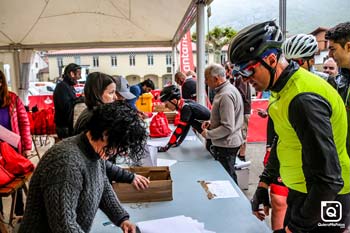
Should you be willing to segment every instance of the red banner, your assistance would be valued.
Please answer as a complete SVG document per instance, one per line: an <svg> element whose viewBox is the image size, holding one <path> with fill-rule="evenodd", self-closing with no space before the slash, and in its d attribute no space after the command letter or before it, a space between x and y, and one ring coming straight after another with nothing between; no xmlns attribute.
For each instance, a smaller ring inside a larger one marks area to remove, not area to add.
<svg viewBox="0 0 350 233"><path fill-rule="evenodd" d="M257 109L261 108L262 109L267 109L268 105L268 100L266 99L255 99L257 100L252 100L252 110L248 125L248 132L247 141L250 142L266 142L266 140L267 118L263 118L258 115L258 113Z"/></svg>
<svg viewBox="0 0 350 233"><path fill-rule="evenodd" d="M181 40L180 43L180 71L186 74L187 72L191 70L194 71L193 55L192 50L192 44L190 31L188 31Z"/></svg>

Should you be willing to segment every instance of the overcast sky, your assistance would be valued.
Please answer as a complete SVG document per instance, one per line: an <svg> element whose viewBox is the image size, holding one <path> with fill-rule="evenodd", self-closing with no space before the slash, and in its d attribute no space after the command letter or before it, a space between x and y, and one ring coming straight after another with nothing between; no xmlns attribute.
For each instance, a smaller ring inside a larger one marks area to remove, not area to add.
<svg viewBox="0 0 350 233"><path fill-rule="evenodd" d="M318 27L331 27L341 22L350 21L350 0L287 0L287 28L288 34L305 33L309 33ZM209 27L212 28L216 25L223 26L230 26L237 30L239 30L251 24L276 18L278 23L279 7L279 0L214 0L211 5L211 9L212 15L209 22Z"/></svg>

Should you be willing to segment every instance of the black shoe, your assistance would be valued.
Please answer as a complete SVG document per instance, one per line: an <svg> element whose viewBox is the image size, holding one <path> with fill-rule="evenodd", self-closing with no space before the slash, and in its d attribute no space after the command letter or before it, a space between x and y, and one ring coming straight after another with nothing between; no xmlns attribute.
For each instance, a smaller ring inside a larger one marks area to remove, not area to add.
<svg viewBox="0 0 350 233"><path fill-rule="evenodd" d="M245 156L238 155L237 157L242 161L246 162Z"/></svg>

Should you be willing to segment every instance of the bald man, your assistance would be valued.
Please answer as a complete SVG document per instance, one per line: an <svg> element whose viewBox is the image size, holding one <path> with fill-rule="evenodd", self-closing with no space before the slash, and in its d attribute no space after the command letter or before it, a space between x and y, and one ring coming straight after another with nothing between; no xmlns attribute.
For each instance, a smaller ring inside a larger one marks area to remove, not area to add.
<svg viewBox="0 0 350 233"><path fill-rule="evenodd" d="M329 58L324 62L323 67L323 72L327 74L331 77L335 78L338 74L338 67L336 63L333 58L329 57L331 58Z"/></svg>

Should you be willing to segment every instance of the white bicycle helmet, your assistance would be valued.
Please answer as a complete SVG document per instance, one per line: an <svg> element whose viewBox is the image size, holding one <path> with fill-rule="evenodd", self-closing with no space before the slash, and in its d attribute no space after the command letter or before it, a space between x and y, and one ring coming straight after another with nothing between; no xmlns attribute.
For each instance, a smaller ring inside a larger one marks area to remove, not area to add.
<svg viewBox="0 0 350 233"><path fill-rule="evenodd" d="M298 34L285 40L282 45L282 52L287 60L305 58L309 58L313 56L317 52L318 48L318 44L316 38L312 35L300 34Z"/></svg>

